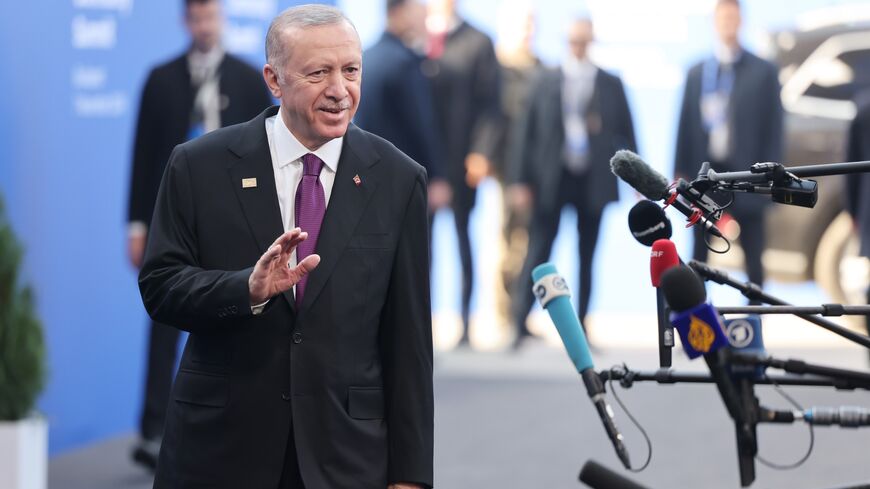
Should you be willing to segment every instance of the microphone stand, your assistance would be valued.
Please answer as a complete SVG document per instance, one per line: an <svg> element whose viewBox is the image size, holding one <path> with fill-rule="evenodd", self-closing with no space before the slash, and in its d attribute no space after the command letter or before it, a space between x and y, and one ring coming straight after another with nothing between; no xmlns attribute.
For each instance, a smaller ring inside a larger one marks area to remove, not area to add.
<svg viewBox="0 0 870 489"><path fill-rule="evenodd" d="M688 265L704 279L710 281L729 286L739 291L748 299L762 302L776 306L790 306L784 301L764 292L759 285L749 282L741 282L732 278L728 273L711 267L705 263L695 260L691 260ZM801 318L862 346L870 349L870 338L811 313L797 313L796 316ZM827 306L829 312L838 312L838 308ZM717 308L720 312L731 309L731 313L736 313L732 308ZM844 313L846 308L861 307L866 306L841 306ZM822 306L821 314L825 312L826 306Z"/></svg>
<svg viewBox="0 0 870 489"><path fill-rule="evenodd" d="M672 349L674 346L674 331L669 319L670 311L665 299L663 291L658 287L656 287L657 318L658 326L659 362L660 368L668 368L672 366Z"/></svg>

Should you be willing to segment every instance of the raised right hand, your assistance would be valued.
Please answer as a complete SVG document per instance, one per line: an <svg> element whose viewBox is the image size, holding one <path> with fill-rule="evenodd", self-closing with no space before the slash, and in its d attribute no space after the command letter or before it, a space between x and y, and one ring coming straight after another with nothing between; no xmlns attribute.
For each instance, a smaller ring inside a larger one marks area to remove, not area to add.
<svg viewBox="0 0 870 489"><path fill-rule="evenodd" d="M294 267L288 265L293 251L297 245L308 237L308 233L302 232L299 227L280 235L264 254L259 258L248 280L251 305L261 304L278 294L290 289L319 264L321 258L316 254L309 255Z"/></svg>

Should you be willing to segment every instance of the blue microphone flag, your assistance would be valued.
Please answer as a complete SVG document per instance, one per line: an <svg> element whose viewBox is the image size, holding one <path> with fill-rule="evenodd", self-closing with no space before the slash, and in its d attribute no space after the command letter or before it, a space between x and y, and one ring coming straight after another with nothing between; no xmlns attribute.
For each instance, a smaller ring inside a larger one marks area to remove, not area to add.
<svg viewBox="0 0 870 489"><path fill-rule="evenodd" d="M678 332L685 352L690 359L713 352L729 345L728 340L724 332L721 320L715 309L707 303L703 303L686 311L671 314L671 322Z"/></svg>

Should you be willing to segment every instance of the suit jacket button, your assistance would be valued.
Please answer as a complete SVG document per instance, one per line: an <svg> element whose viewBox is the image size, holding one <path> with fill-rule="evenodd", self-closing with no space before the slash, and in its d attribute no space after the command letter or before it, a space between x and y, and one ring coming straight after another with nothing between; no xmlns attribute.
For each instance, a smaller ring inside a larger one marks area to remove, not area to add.
<svg viewBox="0 0 870 489"><path fill-rule="evenodd" d="M237 307L235 306L231 306L229 309L230 313L235 314L237 313Z"/></svg>
<svg viewBox="0 0 870 489"><path fill-rule="evenodd" d="M293 343L298 344L302 343L302 334L298 332L297 332L293 334L292 339Z"/></svg>
<svg viewBox="0 0 870 489"><path fill-rule="evenodd" d="M282 396L282 400L286 401L290 401L291 398L289 394L285 393L282 393L281 398Z"/></svg>

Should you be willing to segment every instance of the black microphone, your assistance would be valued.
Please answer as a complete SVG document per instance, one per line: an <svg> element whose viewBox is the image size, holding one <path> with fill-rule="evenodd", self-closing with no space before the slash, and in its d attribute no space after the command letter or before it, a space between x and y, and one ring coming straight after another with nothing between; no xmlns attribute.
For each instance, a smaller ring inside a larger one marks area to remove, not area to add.
<svg viewBox="0 0 870 489"><path fill-rule="evenodd" d="M646 487L638 484L633 481L598 463L593 460L589 460L584 464L579 475L579 480L588 486L593 489L647 489Z"/></svg>
<svg viewBox="0 0 870 489"><path fill-rule="evenodd" d="M660 206L649 200L639 200L632 208L629 212L628 217L629 228L633 237L640 243L645 246L649 247L656 241L660 239L669 239L672 235L672 228L671 223Z"/></svg>
<svg viewBox="0 0 870 489"><path fill-rule="evenodd" d="M755 479L754 458L757 453L756 427L758 420L757 400L752 393L752 380L745 378L735 380L731 375L729 344L718 312L707 300L704 284L691 268L682 265L668 270L661 276L661 284L667 303L674 312L671 317L672 324L679 332L684 350L691 360L702 354L727 410L734 423L737 437L738 461L742 486L748 486Z"/></svg>
<svg viewBox="0 0 870 489"><path fill-rule="evenodd" d="M647 198L654 201L663 200L690 219L690 225L700 221L709 232L718 237L725 239L720 230L709 220L681 199L680 195L674 195L670 192L668 179L651 167L636 154L628 150L618 150L611 159L611 169L614 174Z"/></svg>

